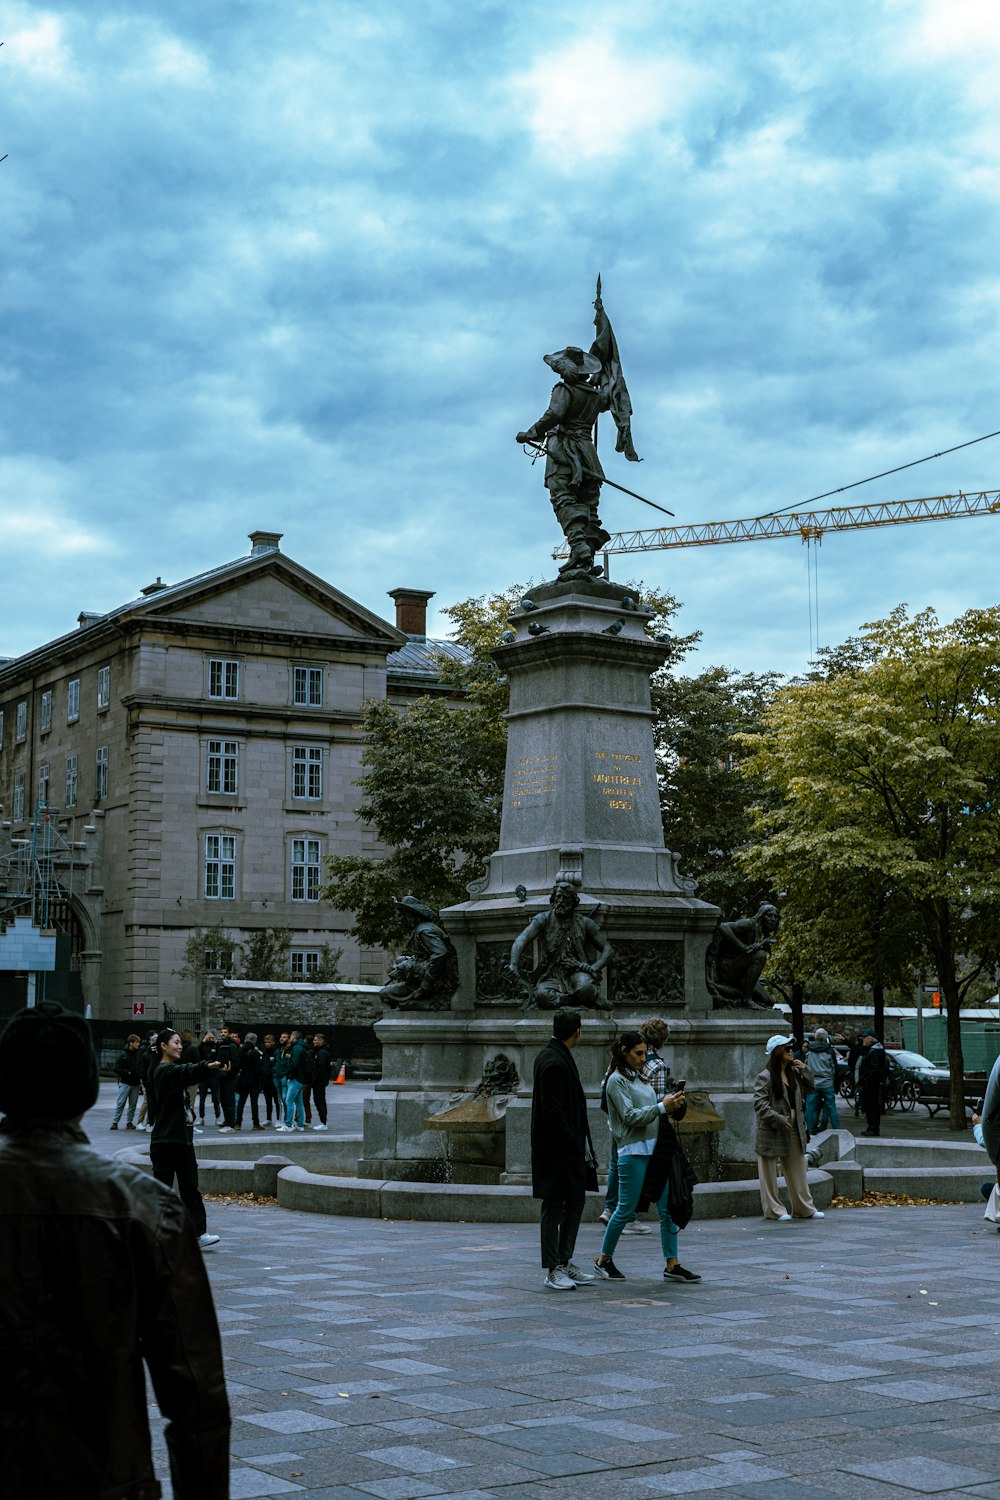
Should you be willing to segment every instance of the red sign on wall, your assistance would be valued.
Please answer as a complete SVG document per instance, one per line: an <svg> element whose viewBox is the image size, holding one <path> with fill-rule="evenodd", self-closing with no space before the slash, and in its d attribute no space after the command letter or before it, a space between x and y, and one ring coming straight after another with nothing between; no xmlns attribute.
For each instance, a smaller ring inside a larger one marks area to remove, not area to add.
<svg viewBox="0 0 1000 1500"><path fill-rule="evenodd" d="M132 1003L132 1013L133 1017L143 1017L145 1013L145 1003L140 1001L136 1001Z"/></svg>

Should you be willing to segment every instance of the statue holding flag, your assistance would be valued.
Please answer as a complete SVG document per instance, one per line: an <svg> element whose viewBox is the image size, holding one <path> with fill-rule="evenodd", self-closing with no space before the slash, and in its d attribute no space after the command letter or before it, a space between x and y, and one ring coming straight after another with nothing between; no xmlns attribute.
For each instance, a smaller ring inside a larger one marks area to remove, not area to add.
<svg viewBox="0 0 1000 1500"><path fill-rule="evenodd" d="M611 410L618 430L616 449L632 461L639 461L631 439L631 401L622 375L617 343L601 299L601 284L598 276L595 310L596 336L589 353L573 345L545 356L544 361L559 377L545 412L530 428L516 435L517 442L535 444L546 452L544 483L570 550L568 561L558 570L563 578L587 577L602 572L594 563L594 552L609 539L597 512L604 475L596 449L596 425L600 412Z"/></svg>

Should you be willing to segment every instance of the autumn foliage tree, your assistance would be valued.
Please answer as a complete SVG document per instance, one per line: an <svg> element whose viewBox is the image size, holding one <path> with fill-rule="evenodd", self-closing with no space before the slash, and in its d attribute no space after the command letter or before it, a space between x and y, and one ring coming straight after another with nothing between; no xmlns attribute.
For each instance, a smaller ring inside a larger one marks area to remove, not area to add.
<svg viewBox="0 0 1000 1500"><path fill-rule="evenodd" d="M760 729L746 737L746 774L759 780L767 794L756 813L757 841L742 857L788 894L783 920L787 944L811 945L815 960L873 962L880 953L897 976L909 951L911 975L921 963L934 972L947 1010L952 1129L965 1128L960 1012L963 998L982 976L994 972L1000 952L1000 609L971 610L945 625L929 609L910 617L902 605L887 619L867 626L829 675L782 688L765 711Z"/></svg>

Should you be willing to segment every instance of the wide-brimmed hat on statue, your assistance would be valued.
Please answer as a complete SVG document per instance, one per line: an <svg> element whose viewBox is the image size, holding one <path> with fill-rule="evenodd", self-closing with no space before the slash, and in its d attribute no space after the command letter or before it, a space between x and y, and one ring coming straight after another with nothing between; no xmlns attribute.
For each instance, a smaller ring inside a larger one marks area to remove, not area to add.
<svg viewBox="0 0 1000 1500"><path fill-rule="evenodd" d="M575 346L570 346L543 356L544 362L559 373L557 369L557 362L566 362L573 366L576 373L582 376L589 376L601 373L602 367L600 360L593 355Z"/></svg>
<svg viewBox="0 0 1000 1500"><path fill-rule="evenodd" d="M437 924L439 920L439 913L435 910L411 895L406 895L402 898L391 898L397 911L401 908L414 916L420 921L429 921Z"/></svg>

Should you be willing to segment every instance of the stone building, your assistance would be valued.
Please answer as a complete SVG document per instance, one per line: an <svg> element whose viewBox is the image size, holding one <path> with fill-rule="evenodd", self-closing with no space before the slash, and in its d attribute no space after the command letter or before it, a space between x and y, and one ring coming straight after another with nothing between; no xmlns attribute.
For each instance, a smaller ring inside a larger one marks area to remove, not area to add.
<svg viewBox="0 0 1000 1500"><path fill-rule="evenodd" d="M287 927L292 932L291 977L310 978L325 943L344 950L340 966L347 980L377 984L385 973L382 950L363 950L348 934L352 918L318 901L325 856L377 850L370 832L357 818L362 747L359 715L366 699L388 697L399 705L440 687L425 633L426 590L393 590L400 629L381 619L281 552L279 533L251 532L251 553L176 585L149 584L140 597L106 614L81 613L78 629L0 667L0 923L31 908L18 907L16 871L45 844L51 868L49 925L60 928L70 954L60 993L91 1005L95 1019L126 1020L138 1004L147 1020L162 1016L164 1004L190 1014L200 1003L194 982L176 977L193 929L221 923L238 941L259 928ZM0 1014L23 1002L27 978L6 973L0 933Z"/></svg>

